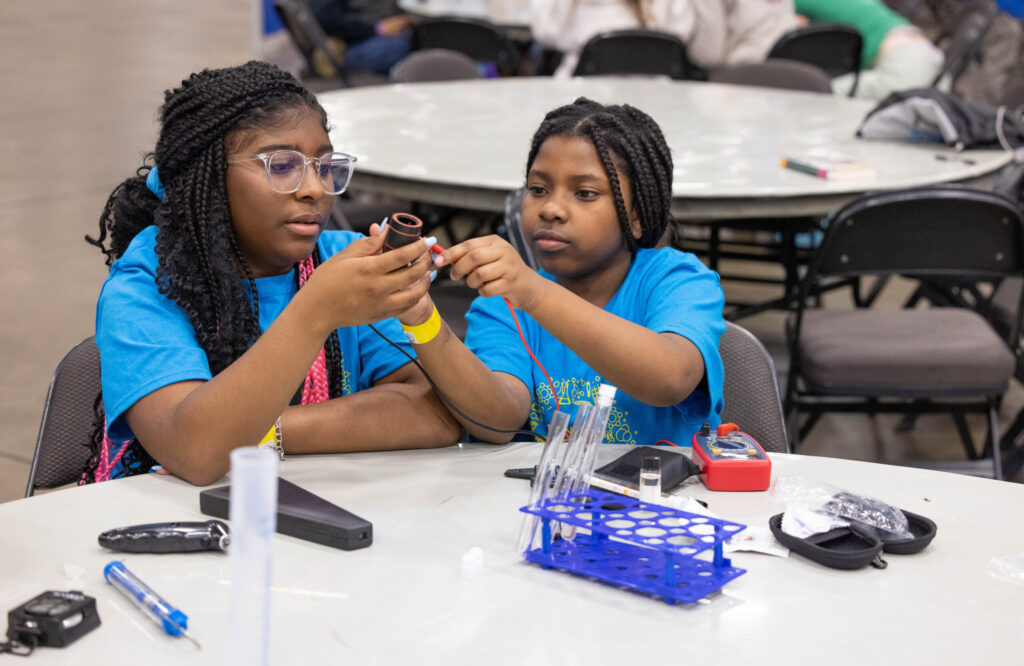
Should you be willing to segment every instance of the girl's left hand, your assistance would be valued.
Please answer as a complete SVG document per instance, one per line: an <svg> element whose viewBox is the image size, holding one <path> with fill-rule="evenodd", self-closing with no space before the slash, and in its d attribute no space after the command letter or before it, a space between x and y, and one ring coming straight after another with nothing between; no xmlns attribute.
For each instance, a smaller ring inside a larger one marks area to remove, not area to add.
<svg viewBox="0 0 1024 666"><path fill-rule="evenodd" d="M467 286L478 290L481 297L504 296L517 308L528 311L538 302L547 281L525 263L513 246L499 236L493 235L487 237L471 239L450 248L434 259L437 266L451 265L451 279L456 280L465 275Z"/></svg>

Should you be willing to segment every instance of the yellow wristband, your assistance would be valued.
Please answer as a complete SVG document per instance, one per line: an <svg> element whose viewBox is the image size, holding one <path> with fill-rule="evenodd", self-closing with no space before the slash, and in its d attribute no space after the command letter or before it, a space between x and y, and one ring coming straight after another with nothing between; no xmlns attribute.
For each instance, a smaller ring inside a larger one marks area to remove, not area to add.
<svg viewBox="0 0 1024 666"><path fill-rule="evenodd" d="M268 448L274 450L282 461L285 459L282 443L281 428L281 420L279 416L275 423L257 445L258 448Z"/></svg>
<svg viewBox="0 0 1024 666"><path fill-rule="evenodd" d="M415 344L424 344L429 342L437 336L441 329L442 319L435 305L431 315L426 322L415 326L407 326L402 323L402 327L410 343Z"/></svg>

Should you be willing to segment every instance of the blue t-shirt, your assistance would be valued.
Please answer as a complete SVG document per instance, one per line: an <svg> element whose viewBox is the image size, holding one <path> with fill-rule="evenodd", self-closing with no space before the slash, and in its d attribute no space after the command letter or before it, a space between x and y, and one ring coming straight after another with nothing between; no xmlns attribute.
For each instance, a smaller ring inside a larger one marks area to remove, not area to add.
<svg viewBox="0 0 1024 666"><path fill-rule="evenodd" d="M155 252L157 229L151 226L139 233L130 244L123 256L113 263L97 303L96 338L100 353L103 399L110 439L122 440L134 437L124 418L124 412L139 399L164 386L186 380L210 380L212 376L205 353L196 340L194 330L185 313L174 301L159 293L156 282L157 256ZM344 395L363 390L410 361L365 325L337 329L342 361ZM287 274L257 279L261 332L269 327L298 291L295 269ZM325 261L361 236L357 233L345 231L324 231L318 241L321 256ZM381 332L412 355L412 350L396 319L388 319L375 324ZM248 280L242 280L243 288L252 300Z"/></svg>
<svg viewBox="0 0 1024 666"><path fill-rule="evenodd" d="M663 439L686 446L705 421L717 426L723 403L722 393L723 367L717 346L726 326L723 318L724 296L716 273L706 268L695 256L669 248L638 250L624 282L603 310L658 333L671 332L691 340L703 356L706 378L690 396L672 407L649 406L618 390L605 435L605 442L651 445ZM528 426L543 437L556 406L547 381L524 347L505 301L501 297L476 298L467 315L467 345L491 370L509 373L522 381L534 396ZM515 311L528 344L550 375L563 408L574 418L578 403L595 401L602 378L578 356L523 311ZM541 270L541 274L551 280L553 276Z"/></svg>

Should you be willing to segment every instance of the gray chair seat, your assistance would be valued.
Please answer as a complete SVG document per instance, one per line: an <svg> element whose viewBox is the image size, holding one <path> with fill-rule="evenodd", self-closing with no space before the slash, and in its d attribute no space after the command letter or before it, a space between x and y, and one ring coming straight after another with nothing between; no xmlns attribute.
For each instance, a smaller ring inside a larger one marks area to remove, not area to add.
<svg viewBox="0 0 1024 666"><path fill-rule="evenodd" d="M960 308L933 308L918 310L805 310L799 345L803 380L817 392L833 394L909 396L970 395L989 395L1003 392L1014 372L1015 356L986 321L974 311Z"/></svg>

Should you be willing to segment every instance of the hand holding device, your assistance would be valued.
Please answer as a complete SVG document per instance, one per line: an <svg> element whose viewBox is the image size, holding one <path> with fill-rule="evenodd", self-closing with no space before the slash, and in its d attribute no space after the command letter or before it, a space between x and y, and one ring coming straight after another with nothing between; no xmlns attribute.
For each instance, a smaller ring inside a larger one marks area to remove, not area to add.
<svg viewBox="0 0 1024 666"><path fill-rule="evenodd" d="M528 266L513 246L498 236L492 235L481 238L472 238L448 249L440 259L438 265L451 264L451 277L454 281L465 277L467 286L478 290L481 296L505 296L515 308L526 309L540 298L540 292L549 281Z"/></svg>
<svg viewBox="0 0 1024 666"><path fill-rule="evenodd" d="M429 290L429 282L423 278L430 269L430 259L421 247L408 244L382 254L385 249L383 236L376 235L355 240L343 250L325 261L316 270L296 297L303 299L311 297L316 299L311 309L311 316L325 321L332 327L363 325L396 316L412 307Z"/></svg>

